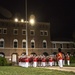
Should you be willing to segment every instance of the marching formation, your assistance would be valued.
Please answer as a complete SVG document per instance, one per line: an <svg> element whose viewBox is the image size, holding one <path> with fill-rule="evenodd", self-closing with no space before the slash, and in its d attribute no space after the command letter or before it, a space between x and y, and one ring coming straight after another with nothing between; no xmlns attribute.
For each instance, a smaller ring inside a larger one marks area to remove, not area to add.
<svg viewBox="0 0 75 75"><path fill-rule="evenodd" d="M68 66L69 64L70 66L70 57L67 53L66 55L62 54L59 50L59 53L55 55L43 56L45 55L37 55L39 56L33 55L28 56L26 55L22 55L19 59L19 66L26 67L31 67L29 66L34 67L42 67L53 66L57 66L58 64L59 67L63 67L64 64L65 66L65 60Z"/></svg>

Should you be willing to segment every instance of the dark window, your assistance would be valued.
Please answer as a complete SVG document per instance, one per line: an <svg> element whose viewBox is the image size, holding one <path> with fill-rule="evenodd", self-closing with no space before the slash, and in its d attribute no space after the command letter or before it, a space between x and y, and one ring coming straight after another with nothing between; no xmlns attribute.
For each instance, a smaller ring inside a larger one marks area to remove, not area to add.
<svg viewBox="0 0 75 75"><path fill-rule="evenodd" d="M2 34L2 29L0 27L0 34Z"/></svg>
<svg viewBox="0 0 75 75"><path fill-rule="evenodd" d="M5 27L3 30L3 34L7 34L7 29Z"/></svg>
<svg viewBox="0 0 75 75"><path fill-rule="evenodd" d="M18 33L18 29L14 29L14 35L17 35Z"/></svg>
<svg viewBox="0 0 75 75"><path fill-rule="evenodd" d="M44 35L47 36L48 34L48 32L46 31L44 31Z"/></svg>
<svg viewBox="0 0 75 75"><path fill-rule="evenodd" d="M69 44L67 44L67 48L69 48Z"/></svg>
<svg viewBox="0 0 75 75"><path fill-rule="evenodd" d="M17 48L17 44L19 43L15 42L14 43L14 48Z"/></svg>
<svg viewBox="0 0 75 75"><path fill-rule="evenodd" d="M62 48L62 44L60 44L60 48Z"/></svg>
<svg viewBox="0 0 75 75"><path fill-rule="evenodd" d="M30 34L33 35L35 34L33 29L32 31L31 29Z"/></svg>
<svg viewBox="0 0 75 75"><path fill-rule="evenodd" d="M53 48L55 48L55 44L53 44Z"/></svg>
<svg viewBox="0 0 75 75"><path fill-rule="evenodd" d="M26 42L23 42L23 48L26 48Z"/></svg>
<svg viewBox="0 0 75 75"><path fill-rule="evenodd" d="M43 36L44 34L44 32L42 31L40 31L40 35Z"/></svg>
<svg viewBox="0 0 75 75"><path fill-rule="evenodd" d="M43 42L43 48L46 48L46 42Z"/></svg>
<svg viewBox="0 0 75 75"><path fill-rule="evenodd" d="M22 34L25 35L26 35L26 30L22 30Z"/></svg>
<svg viewBox="0 0 75 75"><path fill-rule="evenodd" d="M0 47L3 47L4 45L4 41L0 41Z"/></svg>
<svg viewBox="0 0 75 75"><path fill-rule="evenodd" d="M31 42L31 48L34 48L34 42Z"/></svg>

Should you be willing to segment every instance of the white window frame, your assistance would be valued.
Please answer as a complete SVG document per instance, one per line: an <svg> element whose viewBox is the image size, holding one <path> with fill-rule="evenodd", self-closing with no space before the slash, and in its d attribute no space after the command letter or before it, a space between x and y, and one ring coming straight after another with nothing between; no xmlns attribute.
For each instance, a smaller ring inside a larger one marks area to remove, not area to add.
<svg viewBox="0 0 75 75"><path fill-rule="evenodd" d="M66 48L70 48L69 45L69 43L67 43L66 46Z"/></svg>
<svg viewBox="0 0 75 75"><path fill-rule="evenodd" d="M51 43L53 44L53 48L56 48L56 43Z"/></svg>
<svg viewBox="0 0 75 75"><path fill-rule="evenodd" d="M40 30L40 36L44 36L44 32L43 30ZM43 35L41 35L41 31L43 34Z"/></svg>
<svg viewBox="0 0 75 75"><path fill-rule="evenodd" d="M18 48L18 41L19 40L15 39L13 41L13 48ZM14 42L17 42L17 47L14 46Z"/></svg>
<svg viewBox="0 0 75 75"><path fill-rule="evenodd" d="M44 32L44 36L48 36L48 32L46 29ZM45 35L45 31L47 34L47 35Z"/></svg>
<svg viewBox="0 0 75 75"><path fill-rule="evenodd" d="M4 42L5 44L3 37L2 39L1 37L0 42L2 41L3 42L3 46L1 47L0 48L4 48Z"/></svg>
<svg viewBox="0 0 75 75"><path fill-rule="evenodd" d="M60 43L60 48L63 48L63 43Z"/></svg>
<svg viewBox="0 0 75 75"><path fill-rule="evenodd" d="M8 28L3 28L3 32L3 34L7 34L7 29ZM6 29L6 32L4 32L5 31Z"/></svg>
<svg viewBox="0 0 75 75"><path fill-rule="evenodd" d="M34 30L30 30L30 34L32 36L36 35L35 34L35 30ZM32 31L33 31L33 34L31 34Z"/></svg>
<svg viewBox="0 0 75 75"><path fill-rule="evenodd" d="M35 48L35 41L33 40L31 40L31 48ZM34 47L32 47L32 43L34 43Z"/></svg>
<svg viewBox="0 0 75 75"><path fill-rule="evenodd" d="M24 44L23 43L26 43L26 40L24 39L23 38L22 43L22 48L27 48L25 47L27 46L23 47Z"/></svg>
<svg viewBox="0 0 75 75"><path fill-rule="evenodd" d="M22 35L26 35L26 29L22 29ZM23 34L23 31L25 31L25 34Z"/></svg>
<svg viewBox="0 0 75 75"><path fill-rule="evenodd" d="M43 48L48 48L47 47L47 41L45 40L43 40L43 43L46 43L46 47L44 47L44 46L43 44Z"/></svg>
<svg viewBox="0 0 75 75"><path fill-rule="evenodd" d="M13 33L14 35L18 35L18 29L15 29L14 28ZM15 34L15 31L17 30L17 34Z"/></svg>

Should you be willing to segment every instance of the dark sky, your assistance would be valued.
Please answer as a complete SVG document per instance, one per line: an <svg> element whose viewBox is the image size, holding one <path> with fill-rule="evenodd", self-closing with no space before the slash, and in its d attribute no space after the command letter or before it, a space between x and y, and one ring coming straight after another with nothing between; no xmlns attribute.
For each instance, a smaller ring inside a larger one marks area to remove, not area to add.
<svg viewBox="0 0 75 75"><path fill-rule="evenodd" d="M41 22L50 22L51 26L50 24L51 31L50 29L51 34L51 38L52 40L55 39L59 39L61 38L62 40L67 38L68 39L72 39L72 34L75 29L75 0L27 0L27 8L28 12L27 10L28 17L28 19L30 15L33 14L35 15L36 19L36 21ZM12 16L11 15L9 19L12 19L17 16L20 18L25 18L25 0L0 0L0 7L4 8L5 9L6 9L11 12ZM0 12L0 17L2 18L3 16ZM5 16L4 18L6 18Z"/></svg>

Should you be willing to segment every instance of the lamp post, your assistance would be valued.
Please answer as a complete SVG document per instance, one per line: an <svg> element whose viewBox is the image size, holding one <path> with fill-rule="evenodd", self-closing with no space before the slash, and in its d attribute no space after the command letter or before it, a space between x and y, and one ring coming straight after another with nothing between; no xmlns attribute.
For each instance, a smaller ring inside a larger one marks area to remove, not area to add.
<svg viewBox="0 0 75 75"><path fill-rule="evenodd" d="M25 3L26 7L25 5L26 9L26 55L28 55L28 31L27 24L29 23L33 26L35 23L35 16L33 15L30 16L30 20L28 22L27 19L27 0L25 0L26 5Z"/></svg>
<svg viewBox="0 0 75 75"><path fill-rule="evenodd" d="M28 34L27 29L28 31L27 26L27 0L25 0L26 5L25 3L26 7L26 55L28 55Z"/></svg>
<svg viewBox="0 0 75 75"><path fill-rule="evenodd" d="M21 21L22 22L25 24L26 24L26 55L28 55L28 27L27 26L29 23L33 26L35 23L35 16L33 15L31 15L29 21L27 21L27 0L25 0L25 7L26 11L25 9L26 15L25 13L26 19L26 20L25 22L22 18ZM18 18L15 18L15 22L18 22Z"/></svg>

